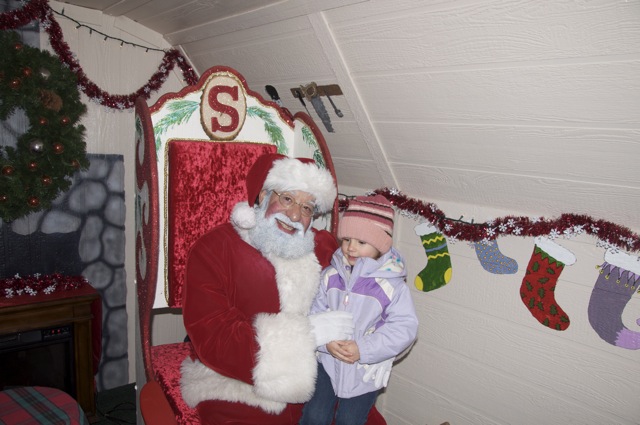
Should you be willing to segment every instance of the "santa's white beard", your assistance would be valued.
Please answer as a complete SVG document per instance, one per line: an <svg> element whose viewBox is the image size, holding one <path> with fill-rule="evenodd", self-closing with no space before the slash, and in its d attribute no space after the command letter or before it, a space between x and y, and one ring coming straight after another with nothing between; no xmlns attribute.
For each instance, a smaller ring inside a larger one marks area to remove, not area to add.
<svg viewBox="0 0 640 425"><path fill-rule="evenodd" d="M264 199L262 205L256 208L256 226L248 230L249 237L253 246L264 254L273 254L279 257L292 259L301 257L313 251L314 247L314 236L310 228L305 232L304 228L301 223L291 221L285 214L277 213L265 218L265 211L268 204L268 199ZM293 235L286 233L279 229L276 220L281 221L287 225L298 229Z"/></svg>

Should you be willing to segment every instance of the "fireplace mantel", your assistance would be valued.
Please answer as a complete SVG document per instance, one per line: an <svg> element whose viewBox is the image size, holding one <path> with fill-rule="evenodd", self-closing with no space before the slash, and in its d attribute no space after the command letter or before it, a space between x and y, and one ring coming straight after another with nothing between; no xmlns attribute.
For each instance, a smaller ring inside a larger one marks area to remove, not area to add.
<svg viewBox="0 0 640 425"><path fill-rule="evenodd" d="M57 292L50 294L39 294L35 296L23 295L12 298L5 298L0 300L0 335L4 335L69 325L73 326L74 365L75 372L76 398L91 423L97 419L96 410L96 399L94 377L96 371L95 346L96 341L92 340L92 329L100 329L101 322L100 311L100 296L94 288L87 284L83 284L80 288L68 291ZM102 336L98 332L97 339ZM92 320L99 321L92 324Z"/></svg>

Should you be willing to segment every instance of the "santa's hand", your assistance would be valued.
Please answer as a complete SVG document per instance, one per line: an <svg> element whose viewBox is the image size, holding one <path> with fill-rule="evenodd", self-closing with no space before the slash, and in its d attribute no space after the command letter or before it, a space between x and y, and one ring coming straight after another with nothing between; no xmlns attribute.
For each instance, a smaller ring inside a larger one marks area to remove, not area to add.
<svg viewBox="0 0 640 425"><path fill-rule="evenodd" d="M376 388L386 387L388 383L394 359L393 357L379 363L364 365L366 371L363 377L363 382L367 382L373 379Z"/></svg>
<svg viewBox="0 0 640 425"><path fill-rule="evenodd" d="M316 346L321 346L331 341L338 340L346 340L352 338L355 326L353 321L353 317L352 313L344 311L329 311L308 316L311 325L311 329L316 341Z"/></svg>

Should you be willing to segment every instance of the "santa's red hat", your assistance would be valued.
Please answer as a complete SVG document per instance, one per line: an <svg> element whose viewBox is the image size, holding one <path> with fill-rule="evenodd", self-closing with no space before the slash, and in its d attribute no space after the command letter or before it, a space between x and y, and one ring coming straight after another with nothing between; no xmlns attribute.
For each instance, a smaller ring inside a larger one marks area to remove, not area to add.
<svg viewBox="0 0 640 425"><path fill-rule="evenodd" d="M315 203L318 213L328 212L333 206L337 193L336 186L332 174L325 168L318 166L313 159L305 158L293 158L278 154L266 154L259 157L248 172L246 180L248 206L253 207L262 189L279 192L290 191L303 191L309 193L315 197ZM252 227L255 223L255 218L250 216L247 211L235 211L232 217L233 221L245 228ZM236 210L243 207L239 204Z"/></svg>

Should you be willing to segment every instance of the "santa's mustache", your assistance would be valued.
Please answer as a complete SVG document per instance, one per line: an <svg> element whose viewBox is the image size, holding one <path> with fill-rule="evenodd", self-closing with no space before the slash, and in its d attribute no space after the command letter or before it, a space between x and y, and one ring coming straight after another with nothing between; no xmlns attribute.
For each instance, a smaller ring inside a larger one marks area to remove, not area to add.
<svg viewBox="0 0 640 425"><path fill-rule="evenodd" d="M287 226L291 227L296 229L296 235L302 236L304 233L304 226L299 222L294 222L287 216L283 213L276 213L267 218L270 224L277 225L276 221L279 221Z"/></svg>
<svg viewBox="0 0 640 425"><path fill-rule="evenodd" d="M256 212L256 226L248 230L248 234L252 245L264 254L271 254L285 258L299 258L303 255L313 252L314 246L314 237L313 232L307 231L302 223L293 221L284 213L279 212L266 216L266 207L261 207ZM293 233L284 231L282 227L290 226L294 229Z"/></svg>

